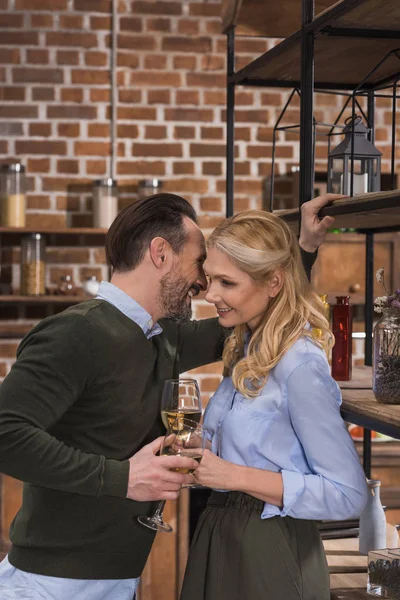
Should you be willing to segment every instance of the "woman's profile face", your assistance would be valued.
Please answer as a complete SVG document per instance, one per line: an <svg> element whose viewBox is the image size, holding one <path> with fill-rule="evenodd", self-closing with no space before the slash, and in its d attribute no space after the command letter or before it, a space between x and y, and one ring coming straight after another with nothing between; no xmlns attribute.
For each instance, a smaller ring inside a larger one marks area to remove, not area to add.
<svg viewBox="0 0 400 600"><path fill-rule="evenodd" d="M220 324L224 327L230 328L240 324L247 324L250 329L254 330L260 322L268 305L270 297L268 285L256 282L246 273L237 267L225 253L215 248L209 248L204 266L208 281L206 301L215 305L218 313Z"/></svg>

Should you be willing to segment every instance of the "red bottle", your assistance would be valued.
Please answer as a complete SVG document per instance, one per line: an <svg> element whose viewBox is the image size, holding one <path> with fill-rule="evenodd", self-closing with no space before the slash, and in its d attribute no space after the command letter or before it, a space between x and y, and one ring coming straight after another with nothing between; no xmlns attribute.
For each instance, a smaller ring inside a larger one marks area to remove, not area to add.
<svg viewBox="0 0 400 600"><path fill-rule="evenodd" d="M332 328L335 339L335 344L332 350L332 377L338 381L347 381L351 379L352 369L352 308L349 303L349 296L336 296L337 304L333 306L332 315Z"/></svg>

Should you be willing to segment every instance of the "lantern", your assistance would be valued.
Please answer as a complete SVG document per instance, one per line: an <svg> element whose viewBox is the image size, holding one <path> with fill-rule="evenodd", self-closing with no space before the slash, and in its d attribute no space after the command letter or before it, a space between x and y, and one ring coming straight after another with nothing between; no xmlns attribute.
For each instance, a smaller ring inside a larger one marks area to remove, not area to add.
<svg viewBox="0 0 400 600"><path fill-rule="evenodd" d="M360 116L356 116L353 121L352 116L345 120L346 125L343 130L344 140L328 154L328 182L327 191L351 196L352 156L352 136L354 141L353 195L380 191L381 161L382 154L367 138L369 129L364 125Z"/></svg>

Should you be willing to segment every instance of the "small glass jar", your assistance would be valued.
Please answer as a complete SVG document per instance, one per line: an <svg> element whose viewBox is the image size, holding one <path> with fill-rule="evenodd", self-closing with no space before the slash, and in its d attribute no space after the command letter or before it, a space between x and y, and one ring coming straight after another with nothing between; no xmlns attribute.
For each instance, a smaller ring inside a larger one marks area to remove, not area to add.
<svg viewBox="0 0 400 600"><path fill-rule="evenodd" d="M25 227L26 223L26 195L25 197L26 188L25 167L19 163L11 163L13 164L2 165L0 171L1 217L0 215L1 225L5 227Z"/></svg>
<svg viewBox="0 0 400 600"><path fill-rule="evenodd" d="M138 186L138 193L139 199L143 199L149 197L153 195L161 192L162 188L162 183L159 179L153 178L155 179L150 179L140 180Z"/></svg>
<svg viewBox="0 0 400 600"><path fill-rule="evenodd" d="M67 295L71 296L74 295L75 289L73 284L71 275L65 275L60 277L60 282L58 288L58 293L62 295Z"/></svg>
<svg viewBox="0 0 400 600"><path fill-rule="evenodd" d="M379 403L390 404L400 404L400 308L392 307L394 308L384 308L382 316L375 326L374 331L373 379L373 391L376 398Z"/></svg>
<svg viewBox="0 0 400 600"><path fill-rule="evenodd" d="M34 233L22 237L21 242L21 295L34 296L45 295L45 256L46 248L44 236L38 233Z"/></svg>
<svg viewBox="0 0 400 600"><path fill-rule="evenodd" d="M118 211L118 192L116 180L109 178L105 179L95 180L93 186L92 198L93 216L93 227L98 228L104 228L108 229L117 215Z"/></svg>

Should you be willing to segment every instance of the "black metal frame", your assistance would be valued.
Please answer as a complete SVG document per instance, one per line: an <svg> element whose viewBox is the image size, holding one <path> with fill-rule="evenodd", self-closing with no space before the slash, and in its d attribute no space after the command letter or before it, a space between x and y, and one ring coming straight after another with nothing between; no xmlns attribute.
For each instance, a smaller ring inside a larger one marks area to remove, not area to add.
<svg viewBox="0 0 400 600"><path fill-rule="evenodd" d="M244 76L245 68L235 74L235 41L234 26L227 31L227 154L226 215L231 216L234 212L234 107L235 85L244 85L295 88L283 110L274 129L273 147L275 147L275 131L282 128L277 127L294 93L299 92L301 102L300 111L300 172L299 191L300 205L312 198L314 182L314 155L315 123L313 115L314 77L314 39L316 34L321 35L384 38L400 39L400 31L378 30L380 29L335 28L331 23L333 19L362 4L363 0L348 0L337 5L314 20L315 0L302 0L302 29L291 37L301 39L301 79L299 89L293 82L269 80L263 81ZM366 118L370 129L370 141L373 142L374 128L375 98L381 96L378 91L392 86L392 156L391 163L392 185L395 186L395 154L397 86L400 79L400 69L396 78L392 75L374 85L368 85L368 79L393 55L400 59L400 48L388 53L368 74L361 83L352 85L334 82L319 84L317 91L342 94L339 90L353 89L352 94L345 93L352 101L352 114L354 118L357 96L368 95L368 113ZM372 365L373 279L373 249L374 233L370 230L359 232L366 234L366 266L365 319L366 333L365 364ZM343 411L344 418L364 427L364 447L363 464L365 473L369 478L371 470L371 428L378 429L400 439L400 432L397 428L381 427L379 422L359 415ZM354 172L354 144L352 144L352 172ZM398 227L373 230L379 232L398 229ZM262 56L251 64L262 64ZM274 183L274 167L271 178L272 192ZM353 178L351 178L351 195L353 195ZM271 57L280 50L273 49ZM274 195L271 193L271 211Z"/></svg>

